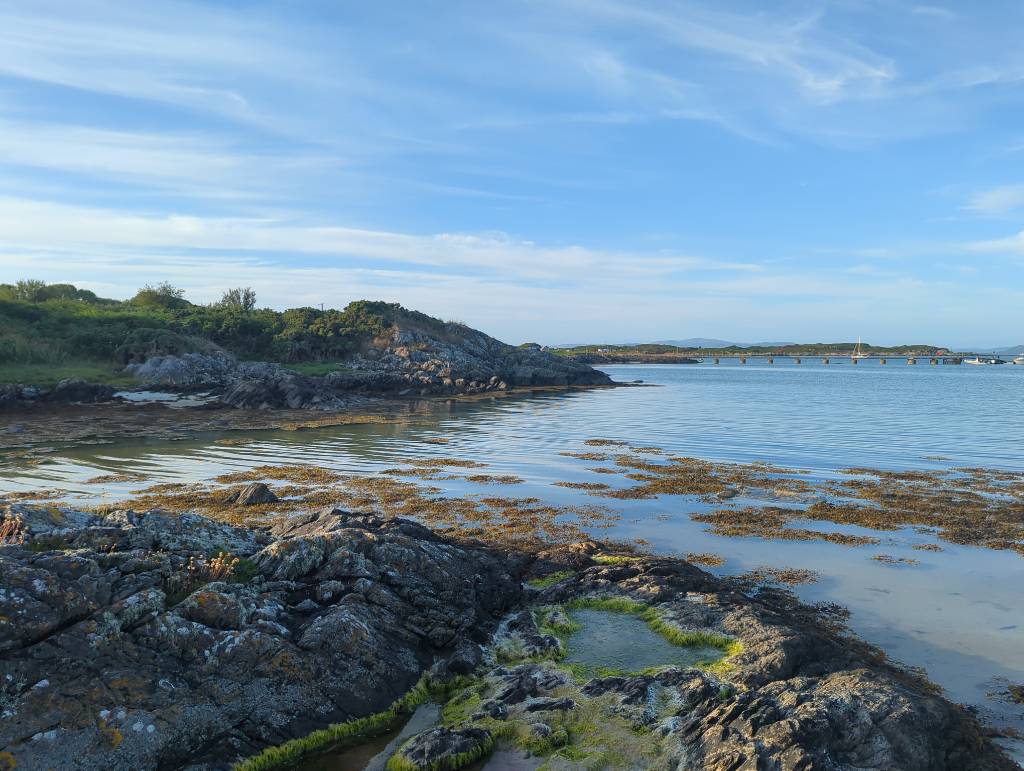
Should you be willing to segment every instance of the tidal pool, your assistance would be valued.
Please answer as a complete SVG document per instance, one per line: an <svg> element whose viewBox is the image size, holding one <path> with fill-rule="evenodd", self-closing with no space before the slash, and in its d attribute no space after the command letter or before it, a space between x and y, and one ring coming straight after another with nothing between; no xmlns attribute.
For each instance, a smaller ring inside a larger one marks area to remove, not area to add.
<svg viewBox="0 0 1024 771"><path fill-rule="evenodd" d="M563 661L568 664L580 665L588 677L607 673L635 673L651 668L668 666L687 667L714 662L724 655L719 648L674 645L650 628L645 621L631 614L602 610L583 609L570 612L570 617L580 628L571 634L566 645L567 653Z"/></svg>
<svg viewBox="0 0 1024 771"><path fill-rule="evenodd" d="M373 738L361 744L341 750L326 753L307 760L298 766L299 771L384 771L388 760L407 739L438 724L440 720L440 706L432 702L420 706L405 723L389 732Z"/></svg>

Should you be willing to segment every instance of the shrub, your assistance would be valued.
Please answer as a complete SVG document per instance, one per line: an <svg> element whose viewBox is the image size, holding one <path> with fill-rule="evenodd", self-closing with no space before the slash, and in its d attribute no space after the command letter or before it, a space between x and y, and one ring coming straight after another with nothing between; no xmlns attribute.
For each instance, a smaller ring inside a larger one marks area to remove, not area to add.
<svg viewBox="0 0 1024 771"><path fill-rule="evenodd" d="M240 312L247 312L251 311L255 308L256 300L256 295L254 290L248 286L244 288L235 288L227 290L223 295L219 305L223 308Z"/></svg>

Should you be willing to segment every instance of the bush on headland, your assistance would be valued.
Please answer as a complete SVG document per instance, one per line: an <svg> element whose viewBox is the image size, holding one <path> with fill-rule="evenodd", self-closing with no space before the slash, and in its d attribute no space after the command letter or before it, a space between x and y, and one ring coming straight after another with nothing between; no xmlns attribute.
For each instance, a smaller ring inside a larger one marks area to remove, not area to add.
<svg viewBox="0 0 1024 771"><path fill-rule="evenodd" d="M186 353L220 347L240 358L289 363L330 361L347 357L387 331L400 319L404 324L442 333L450 324L384 301L355 301L341 310L304 307L280 311L256 307L255 293L249 288L228 289L220 302L207 305L194 304L185 299L183 291L167 283L143 287L132 299L124 301L103 298L69 284L51 284L27 279L13 284L0 284L0 365L54 365L84 363L122 366L154 355Z"/></svg>

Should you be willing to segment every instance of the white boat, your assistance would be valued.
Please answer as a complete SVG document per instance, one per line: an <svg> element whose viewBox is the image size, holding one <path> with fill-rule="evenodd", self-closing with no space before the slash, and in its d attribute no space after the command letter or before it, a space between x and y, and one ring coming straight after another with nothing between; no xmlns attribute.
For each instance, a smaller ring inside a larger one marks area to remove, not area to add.
<svg viewBox="0 0 1024 771"><path fill-rule="evenodd" d="M862 344L861 339L859 336L854 353L850 357L852 361L857 361L870 358L870 354L864 353L862 350Z"/></svg>
<svg viewBox="0 0 1024 771"><path fill-rule="evenodd" d="M1017 365L1024 365L1024 355L1021 355L1016 357L1012 360L1012 364Z"/></svg>
<svg viewBox="0 0 1024 771"><path fill-rule="evenodd" d="M963 359L964 364L977 366L1006 364L1006 361L996 357L980 357L976 356L972 358ZM1019 363L1024 363L1024 357L1018 357L1023 360ZM1018 363L1015 358L1014 363Z"/></svg>

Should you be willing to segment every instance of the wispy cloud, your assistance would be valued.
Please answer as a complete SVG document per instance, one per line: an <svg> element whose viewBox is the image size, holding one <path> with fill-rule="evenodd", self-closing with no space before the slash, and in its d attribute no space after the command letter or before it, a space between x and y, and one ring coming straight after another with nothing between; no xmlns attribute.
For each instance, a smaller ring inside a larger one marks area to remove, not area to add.
<svg viewBox="0 0 1024 771"><path fill-rule="evenodd" d="M964 208L974 213L984 215L1003 215L1024 207L1024 184L1018 185L1007 185L979 192L971 196Z"/></svg>
<svg viewBox="0 0 1024 771"><path fill-rule="evenodd" d="M1002 0L992 13L916 3L714 3L709 0L532 0L511 5L428 0L399 14L382 4L226 4L189 0L83 1L40 0L0 7L0 281L28 274L75 280L123 297L139 283L164 278L186 283L197 299L211 298L226 283L256 282L280 305L377 295L484 324L498 313L512 331L553 318L579 318L608 330L628 321L638 337L646 324L715 322L717 335L745 319L827 319L842 328L864 315L911 324L940 298L956 309L967 301L934 275L935 259L944 260L940 274L973 282L973 297L1009 298L985 270L957 272L949 266L1021 256L1023 236L992 237L992 226L1024 210L1024 185L994 186L1006 172L966 140L985 128L984 147L1019 145L1016 125L997 133L1024 77L1016 30L1024 12ZM794 337L782 327L757 337Z"/></svg>

